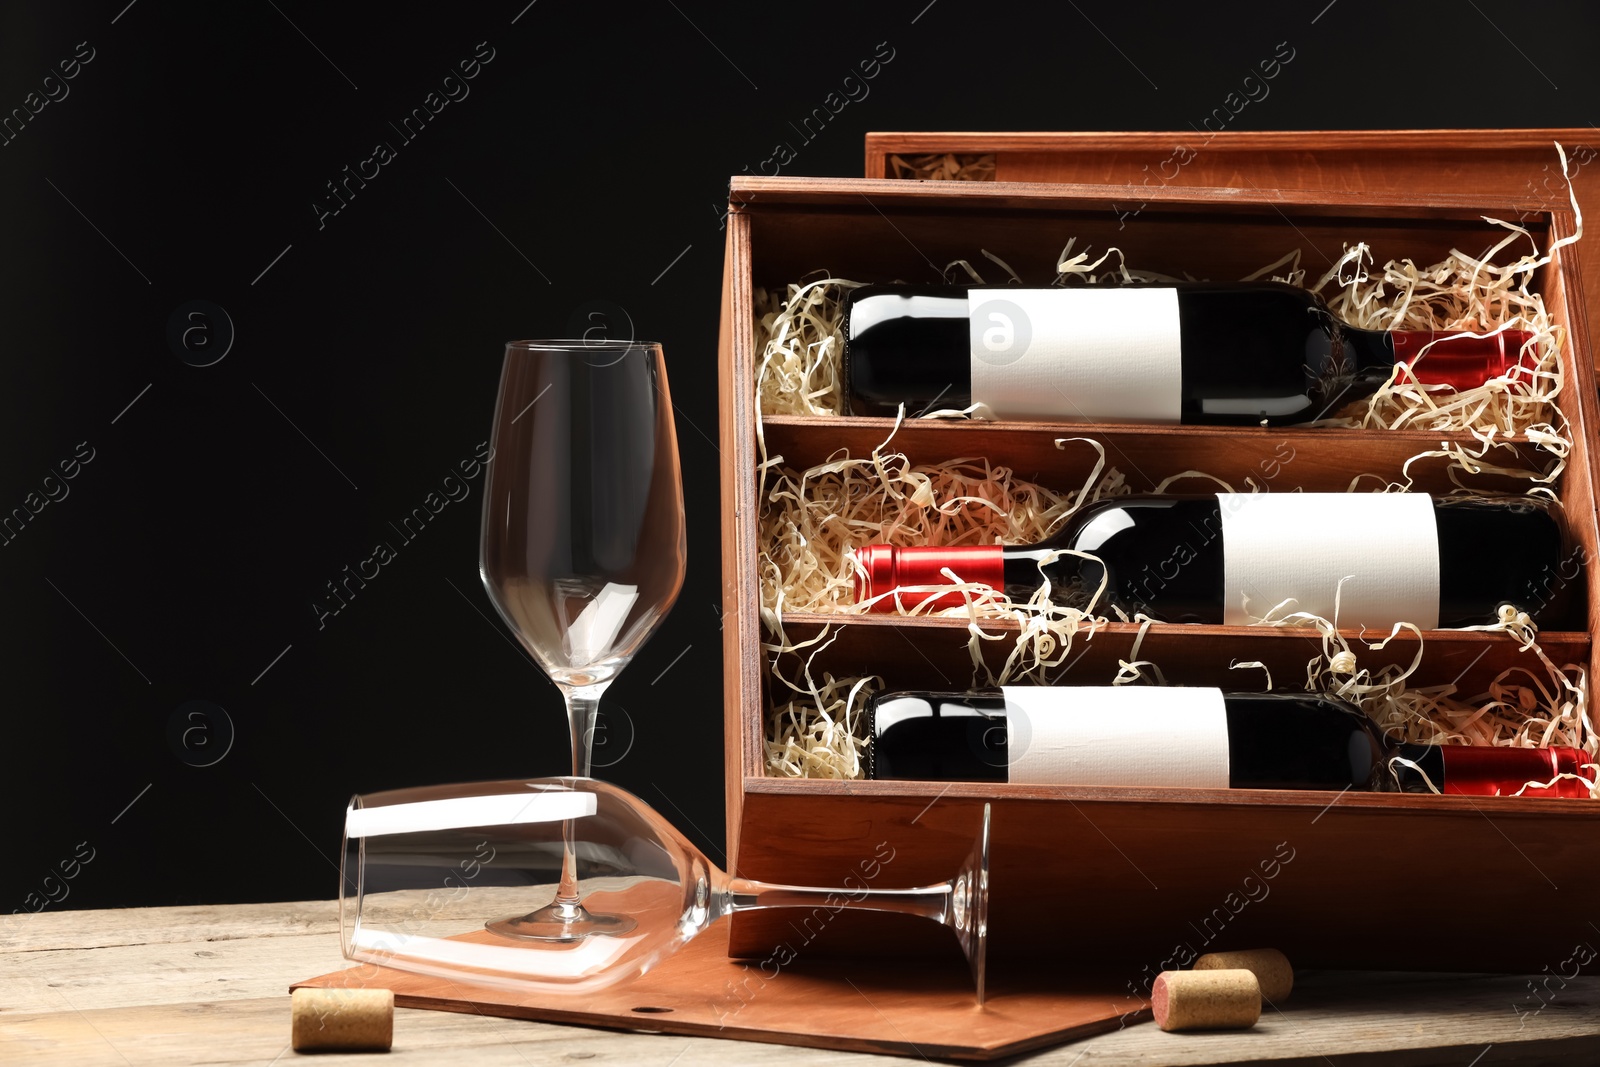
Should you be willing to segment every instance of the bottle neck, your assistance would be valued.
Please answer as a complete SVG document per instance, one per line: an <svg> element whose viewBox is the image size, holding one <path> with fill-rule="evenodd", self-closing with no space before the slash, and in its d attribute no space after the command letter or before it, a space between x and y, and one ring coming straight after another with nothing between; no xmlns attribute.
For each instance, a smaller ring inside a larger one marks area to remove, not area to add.
<svg viewBox="0 0 1600 1067"><path fill-rule="evenodd" d="M1399 380L1466 390L1476 388L1493 378L1511 375L1531 382L1531 370L1538 358L1529 345L1533 335L1525 331L1505 330L1490 336L1449 331L1375 331L1342 326L1338 332L1348 361L1357 372L1379 372L1386 375L1397 362L1409 368L1401 372Z"/></svg>
<svg viewBox="0 0 1600 1067"><path fill-rule="evenodd" d="M1396 351L1392 334L1381 331L1354 328L1340 324L1337 328L1337 335L1342 346L1345 360L1357 373L1381 371L1386 374L1396 361Z"/></svg>

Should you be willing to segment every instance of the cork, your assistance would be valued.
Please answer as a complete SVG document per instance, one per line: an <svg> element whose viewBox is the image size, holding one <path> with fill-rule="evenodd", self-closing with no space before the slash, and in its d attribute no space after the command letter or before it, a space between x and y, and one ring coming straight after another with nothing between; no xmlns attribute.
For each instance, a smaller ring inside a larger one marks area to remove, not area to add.
<svg viewBox="0 0 1600 1067"><path fill-rule="evenodd" d="M295 1051L339 1049L344 1050L389 1050L393 1041L394 992L386 989L341 989L299 988L292 992L292 1046Z"/></svg>
<svg viewBox="0 0 1600 1067"><path fill-rule="evenodd" d="M1261 1007L1260 988L1253 973L1244 969L1194 971L1166 971L1158 975L1153 985L1151 995L1154 1018L1162 1031L1246 1028L1253 1026L1259 1018Z"/></svg>
<svg viewBox="0 0 1600 1067"><path fill-rule="evenodd" d="M1247 950L1209 953L1201 956L1193 963L1193 970L1234 969L1247 969L1256 976L1263 1000L1270 1004L1278 1003L1288 998L1293 986L1293 973L1291 965L1283 953L1275 949Z"/></svg>

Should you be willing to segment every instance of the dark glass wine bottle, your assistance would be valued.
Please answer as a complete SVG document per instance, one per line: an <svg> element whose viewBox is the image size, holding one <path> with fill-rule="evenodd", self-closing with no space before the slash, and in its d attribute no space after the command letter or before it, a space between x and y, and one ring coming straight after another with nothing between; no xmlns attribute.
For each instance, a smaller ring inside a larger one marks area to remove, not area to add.
<svg viewBox="0 0 1600 1067"><path fill-rule="evenodd" d="M958 693L892 692L872 696L867 706L870 736L868 775L878 779L1003 782L1102 786L1395 791L1474 795L1512 795L1529 782L1547 783L1563 773L1593 779L1590 758L1578 749L1394 744L1356 707L1329 696L1305 692L1225 693L1216 689L1164 687L1002 687ZM1564 778L1545 788L1529 788L1523 796L1589 797L1588 782Z"/></svg>
<svg viewBox="0 0 1600 1067"><path fill-rule="evenodd" d="M1242 425L1291 425L1315 421L1375 392L1399 362L1422 384L1468 389L1521 366L1528 332L1508 330L1492 335L1436 334L1424 331L1378 332L1344 325L1313 292L1273 282L1192 282L1167 285L1076 286L1045 289L866 286L848 294L844 372L849 414L893 416L903 403L909 415L980 404L981 418Z"/></svg>
<svg viewBox="0 0 1600 1067"><path fill-rule="evenodd" d="M1107 499L1084 506L1047 542L1029 546L898 547L874 544L855 551L857 603L881 597L870 609L893 612L896 599L909 609L932 599L934 608L960 606L963 594L926 589L951 584L946 569L963 581L1003 590L1013 600L1024 601L1046 582L1053 602L1084 607L1104 582L1095 613L1147 616L1165 622L1246 624L1293 611L1309 612L1350 628L1387 628L1400 621L1426 628L1473 626L1495 622L1501 605L1512 605L1548 630L1575 627L1582 601L1580 552L1572 547L1556 506L1536 498L1431 498L1422 494L1223 494L1202 497L1138 496ZM884 596L904 587L925 587L925 591Z"/></svg>

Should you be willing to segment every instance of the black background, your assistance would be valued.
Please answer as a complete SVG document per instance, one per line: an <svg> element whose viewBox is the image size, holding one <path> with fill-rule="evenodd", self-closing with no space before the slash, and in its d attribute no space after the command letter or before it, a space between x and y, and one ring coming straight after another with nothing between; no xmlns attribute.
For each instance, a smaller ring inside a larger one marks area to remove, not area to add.
<svg viewBox="0 0 1600 1067"><path fill-rule="evenodd" d="M343 804L352 792L432 782L563 773L568 756L559 694L496 619L476 576L481 477L408 544L388 532L487 438L505 340L567 334L592 306L665 345L678 414L691 542L688 581L672 615L609 693L600 773L647 798L720 861L723 857L715 350L727 175L760 171L780 141L797 151L784 174L859 175L865 130L1191 129L1285 40L1296 57L1230 129L1587 126L1600 113L1591 6L1567 3L976 4L962 0L803 6L652 0L620 6L554 0L385 6L338 12L301 1L112 3L8 6L0 24L0 115L20 106L76 51L94 57L0 149L0 516L62 490L0 547L0 604L4 605L0 908L76 907L332 897ZM312 601L381 539L398 544L399 557L321 626ZM866 89L809 142L791 128L871 56L893 53ZM392 128L467 58L494 56L409 143ZM224 358L200 368L179 357L218 352L226 331L213 314L185 347L168 343L168 319L193 299L222 307L236 334ZM313 207L382 140L397 154L334 215ZM69 884L46 880L83 842L95 855ZM64 483L58 471L84 441L94 457ZM225 709L232 742L220 717L189 718L197 699Z"/></svg>

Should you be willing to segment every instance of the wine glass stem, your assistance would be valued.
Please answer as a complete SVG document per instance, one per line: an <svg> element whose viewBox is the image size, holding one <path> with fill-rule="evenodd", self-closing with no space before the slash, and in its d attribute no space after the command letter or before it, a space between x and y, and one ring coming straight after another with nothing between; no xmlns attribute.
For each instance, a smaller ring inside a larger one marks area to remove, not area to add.
<svg viewBox="0 0 1600 1067"><path fill-rule="evenodd" d="M588 778L590 773L592 745L599 700L605 688L605 684L584 686L562 686L568 713L573 773L575 777ZM563 825L563 848L562 871L555 902L559 905L577 905L580 899L575 851L575 826L573 820L566 820Z"/></svg>
<svg viewBox="0 0 1600 1067"><path fill-rule="evenodd" d="M560 881L554 903L558 905L577 905L580 900L575 851L575 820L568 819L563 821L563 855Z"/></svg>
<svg viewBox="0 0 1600 1067"><path fill-rule="evenodd" d="M592 745L599 701L606 687L604 684L583 686L562 686L566 701L571 738L572 774L576 777L590 777Z"/></svg>
<svg viewBox="0 0 1600 1067"><path fill-rule="evenodd" d="M733 877L728 885L727 910L731 912L779 907L821 908L833 913L843 908L909 914L945 923L952 886L949 882L908 889L837 888L832 889L785 885Z"/></svg>

